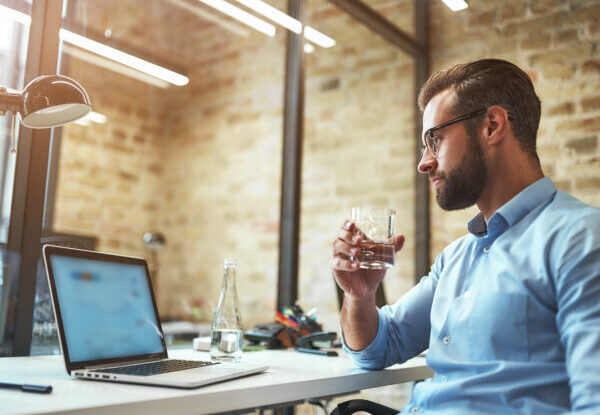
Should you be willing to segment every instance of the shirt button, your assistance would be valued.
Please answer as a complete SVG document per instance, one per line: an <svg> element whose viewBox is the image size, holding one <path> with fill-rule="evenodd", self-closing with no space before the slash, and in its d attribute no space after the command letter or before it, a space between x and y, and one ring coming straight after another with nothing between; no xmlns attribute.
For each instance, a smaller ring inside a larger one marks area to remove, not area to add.
<svg viewBox="0 0 600 415"><path fill-rule="evenodd" d="M450 344L451 340L452 339L448 336L447 336L443 338L443 343L446 345Z"/></svg>
<svg viewBox="0 0 600 415"><path fill-rule="evenodd" d="M471 294L472 293L468 290L466 290L464 294L464 298L469 298Z"/></svg>
<svg viewBox="0 0 600 415"><path fill-rule="evenodd" d="M488 253L489 251L489 247L484 247L483 250L484 253Z"/></svg>
<svg viewBox="0 0 600 415"><path fill-rule="evenodd" d="M418 413L419 413L419 408L417 407L412 407L411 409L411 413L415 414Z"/></svg>
<svg viewBox="0 0 600 415"><path fill-rule="evenodd" d="M442 382L446 382L447 381L447 377L443 375L444 376L440 376L442 377L440 378Z"/></svg>

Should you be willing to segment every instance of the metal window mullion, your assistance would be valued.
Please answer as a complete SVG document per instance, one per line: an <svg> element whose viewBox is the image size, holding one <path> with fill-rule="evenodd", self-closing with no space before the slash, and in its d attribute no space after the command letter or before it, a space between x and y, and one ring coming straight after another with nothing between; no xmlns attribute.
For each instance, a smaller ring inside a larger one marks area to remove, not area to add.
<svg viewBox="0 0 600 415"><path fill-rule="evenodd" d="M15 326L12 355L17 356L29 356L32 336L37 271L40 254L40 241L42 230L48 159L51 129L32 130L21 127L16 165L8 244L9 252L16 253L21 260L16 264L18 271L18 293L15 311ZM33 1L31 14L32 22L30 29L25 81L27 83L39 75L56 73L59 49L59 31L62 20L62 0Z"/></svg>
<svg viewBox="0 0 600 415"><path fill-rule="evenodd" d="M278 276L277 309L295 304L298 294L298 259L300 208L301 176L303 131L304 83L304 69L302 39L302 35L287 31L284 96L283 143L282 165L279 251L279 272ZM290 16L302 22L304 0L288 0L288 12Z"/></svg>

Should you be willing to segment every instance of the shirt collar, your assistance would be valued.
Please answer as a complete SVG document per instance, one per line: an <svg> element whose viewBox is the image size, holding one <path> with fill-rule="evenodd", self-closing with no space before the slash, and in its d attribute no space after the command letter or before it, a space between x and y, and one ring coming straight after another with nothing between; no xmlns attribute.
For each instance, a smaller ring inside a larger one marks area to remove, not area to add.
<svg viewBox="0 0 600 415"><path fill-rule="evenodd" d="M494 217L497 215L505 220L508 226L512 226L535 208L550 199L555 194L556 189L552 181L549 177L544 177L527 187L498 209L490 219L490 224L494 221ZM487 225L482 213L478 213L468 224L468 228L469 232L478 237L487 235Z"/></svg>

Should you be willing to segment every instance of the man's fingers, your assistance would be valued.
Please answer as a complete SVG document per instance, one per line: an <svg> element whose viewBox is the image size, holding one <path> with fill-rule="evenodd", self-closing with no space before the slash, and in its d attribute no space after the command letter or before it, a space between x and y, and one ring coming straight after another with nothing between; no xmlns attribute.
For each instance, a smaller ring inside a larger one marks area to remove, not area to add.
<svg viewBox="0 0 600 415"><path fill-rule="evenodd" d="M342 232L348 232L348 234L356 238L361 238L359 239L354 239L355 242L358 243L361 241L372 241L361 229L356 226L355 222L349 220L345 220L342 226Z"/></svg>
<svg viewBox="0 0 600 415"><path fill-rule="evenodd" d="M405 240L405 239L404 235L396 235L395 237L394 244L395 252L397 252L401 250L404 244Z"/></svg>
<svg viewBox="0 0 600 415"><path fill-rule="evenodd" d="M357 271L360 263L339 257L334 257L331 261L331 266L332 270L337 271L345 271L350 272Z"/></svg>
<svg viewBox="0 0 600 415"><path fill-rule="evenodd" d="M357 246L353 246L342 239L338 238L333 241L333 255L335 256L342 255L348 257L354 257L358 256L360 252L360 248Z"/></svg>
<svg viewBox="0 0 600 415"><path fill-rule="evenodd" d="M358 245L362 239L360 236L352 232L348 231L344 229L341 229L336 237L340 240L346 242L351 245Z"/></svg>

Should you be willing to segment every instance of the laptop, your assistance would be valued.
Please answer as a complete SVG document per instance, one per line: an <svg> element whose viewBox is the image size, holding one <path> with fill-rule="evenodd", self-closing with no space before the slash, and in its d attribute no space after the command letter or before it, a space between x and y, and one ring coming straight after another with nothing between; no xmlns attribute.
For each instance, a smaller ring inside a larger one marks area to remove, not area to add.
<svg viewBox="0 0 600 415"><path fill-rule="evenodd" d="M193 388L266 371L269 367L242 363L169 359L147 265L144 259L50 245L44 245L43 254L63 358L69 375L88 380L142 384L183 388Z"/></svg>

